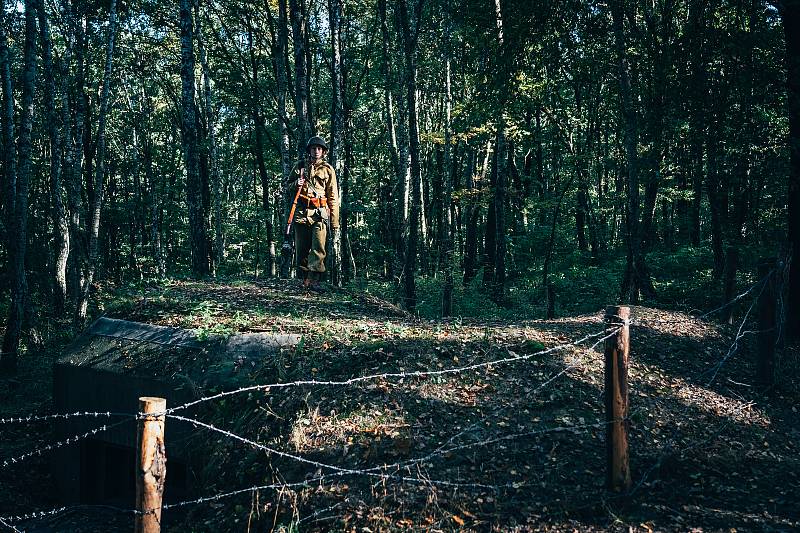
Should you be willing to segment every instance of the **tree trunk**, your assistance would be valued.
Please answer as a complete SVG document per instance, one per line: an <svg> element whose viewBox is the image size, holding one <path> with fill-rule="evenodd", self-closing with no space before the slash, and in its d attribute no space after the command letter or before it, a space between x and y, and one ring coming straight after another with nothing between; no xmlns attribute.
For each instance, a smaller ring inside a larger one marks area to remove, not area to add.
<svg viewBox="0 0 800 533"><path fill-rule="evenodd" d="M555 245L555 240L557 225L564 198L566 193L570 188L572 184L572 178L570 178L565 185L559 196L555 207L553 213L551 222L550 233L543 263L542 278L542 286L544 291L549 291L550 282L549 281L549 268Z"/></svg>
<svg viewBox="0 0 800 533"><path fill-rule="evenodd" d="M281 172L279 183L284 184L288 178L291 169L290 140L290 132L287 108L288 76L287 69L288 29L287 5L286 0L281 0L277 3L278 13L277 26L270 7L266 8L271 35L273 39L271 53L271 58L275 80L275 95L277 106L276 111L279 124L279 139L278 148L281 160ZM273 233L275 225L275 212L280 220L288 214L288 199L280 198L275 203L274 208L270 208L269 203L262 198L262 206L265 212L268 235L269 264L268 269L271 276L277 275L277 267L275 253L275 237ZM280 266L280 276L289 277L291 258L291 243L288 236L281 232L283 242ZM262 183L262 194L268 193Z"/></svg>
<svg viewBox="0 0 800 533"><path fill-rule="evenodd" d="M637 147L638 135L636 111L633 106L633 99L623 26L623 0L614 0L611 4L621 99L621 112L624 123L624 141L627 169L627 184L628 192L626 216L628 254L625 272L621 288L621 298L623 302L638 303L641 292L649 296L655 295L640 246L641 240L639 221L639 159Z"/></svg>
<svg viewBox="0 0 800 533"><path fill-rule="evenodd" d="M210 72L205 49L200 20L199 7L195 4L196 28L196 35L201 64L204 96L203 100L208 132L207 136L208 146L207 146L211 179L211 187L213 200L214 230L214 249L213 254L215 270L222 263L224 255L224 239L222 221L223 217L221 184L222 180L217 145L217 113L214 107ZM268 241L271 241L271 225L267 225Z"/></svg>
<svg viewBox="0 0 800 533"><path fill-rule="evenodd" d="M154 172L154 149L153 142L148 131L144 141L144 161L146 177L149 190L149 211L150 243L157 276L162 279L166 274L166 265L161 237L161 180L160 173ZM152 111L152 103L147 95L142 95L145 100L146 117L145 122L149 124L149 118Z"/></svg>
<svg viewBox="0 0 800 533"><path fill-rule="evenodd" d="M707 76L705 58L705 14L706 4L705 0L693 0L689 7L689 33L691 41L690 54L690 67L691 71L690 88L690 132L689 145L690 166L692 185L692 196L689 213L690 222L689 227L689 234L690 242L695 246L700 244L700 214L702 201L703 179L703 149L705 133L706 82Z"/></svg>
<svg viewBox="0 0 800 533"><path fill-rule="evenodd" d="M494 195L492 205L494 213L494 233L493 270L491 279L492 299L497 303L505 303L506 265L506 205L508 196L507 189L508 148L506 140L506 124L502 112L506 107L509 94L509 82L507 74L501 74L502 80L500 90L500 110L496 134L496 145L494 167ZM499 49L499 60L504 70L508 62L506 58L507 52L503 26L504 25L502 0L494 0L495 19Z"/></svg>
<svg viewBox="0 0 800 533"><path fill-rule="evenodd" d="M718 165L718 159L716 147L716 141L709 142L708 161L707 184L707 193L709 201L710 211L710 222L712 250L714 259L713 274L714 279L721 279L724 267L723 211L719 199L719 195L720 183Z"/></svg>
<svg viewBox="0 0 800 533"><path fill-rule="evenodd" d="M307 62L307 56L305 48L307 31L304 0L289 0L290 13L293 41L295 84L295 108L297 116L297 138L298 157L302 159L305 155L306 149L306 143L311 133L311 126L309 110L309 88Z"/></svg>
<svg viewBox="0 0 800 533"><path fill-rule="evenodd" d="M273 237L273 227L268 213L271 213L270 200L271 193L270 176L266 163L265 154L264 122L261 112L260 98L258 88L260 84L260 75L254 42L253 28L248 23L247 34L248 50L251 70L250 77L250 96L249 100L250 110L253 122L254 142L250 142L262 190L261 201L261 207L266 218L267 240L271 244ZM285 143L286 154L285 155L286 165L284 179L290 171L289 162L288 129L284 120L283 124L287 137ZM285 261L281 268L284 277L288 277L289 263ZM285 115L285 89L284 91L283 109Z"/></svg>
<svg viewBox="0 0 800 533"><path fill-rule="evenodd" d="M497 132L497 148L495 154L495 161L496 173L494 197L493 201L495 216L495 237L494 272L492 290L492 299L497 303L505 303L506 265L506 217L507 185L507 161L508 157L505 130L505 121L501 118Z"/></svg>
<svg viewBox="0 0 800 533"><path fill-rule="evenodd" d="M588 241L586 237L586 232L588 208L588 185L585 180L585 174L581 171L580 181L578 186L578 190L576 194L576 204L575 215L578 249L581 253L588 251L589 247Z"/></svg>
<svg viewBox="0 0 800 533"><path fill-rule="evenodd" d="M34 110L34 97L37 65L36 60L37 34L36 23L36 5L39 0L25 0L25 29L24 62L22 81L22 99L23 111L17 145L18 158L12 233L10 260L12 275L11 283L12 295L0 359L0 371L6 374L16 373L17 358L25 313L25 301L27 297L27 284L25 266L25 260L27 236L29 179L31 170L31 138Z"/></svg>
<svg viewBox="0 0 800 533"><path fill-rule="evenodd" d="M787 92L789 123L790 166L788 184L788 237L792 252L789 276L789 298L786 321L787 330L796 338L800 337L800 138L800 1L796 0L784 1L784 8L782 14L786 45L787 81Z"/></svg>
<svg viewBox="0 0 800 533"><path fill-rule="evenodd" d="M495 156L492 162L492 169L490 175L489 191L493 194L488 206L485 225L484 240L484 251L482 260L483 272L482 284L485 289L492 290L494 283L495 254L497 249L496 244L497 233L496 226L496 213L497 205L495 201L495 191L497 187L497 172L496 168L497 150L498 146L495 146Z"/></svg>
<svg viewBox="0 0 800 533"><path fill-rule="evenodd" d="M182 91L181 105L182 121L182 146L184 163L186 170L186 196L189 218L192 274L197 277L203 277L209 275L206 223L203 207L203 190L200 172L198 137L196 123L195 90L195 63L192 13L190 0L181 0L180 5L181 67Z"/></svg>
<svg viewBox="0 0 800 533"><path fill-rule="evenodd" d="M75 23L73 10L67 9L67 22L75 36L75 43L76 74L72 76L72 84L75 92L74 113L74 132L70 141L71 165L65 168L65 179L67 186L67 202L69 213L70 239L71 244L70 255L68 259L68 291L75 302L79 301L82 278L85 244L82 238L81 227L82 201L81 194L82 158L84 153L85 135L85 119L87 103L84 87L86 74L85 61L87 42L85 26L86 22L84 18Z"/></svg>
<svg viewBox="0 0 800 533"><path fill-rule="evenodd" d="M544 171L543 142L543 134L541 120L541 106L537 106L535 119L536 129L536 148L535 152L536 166L536 173L539 196L543 197L547 191L547 183Z"/></svg>
<svg viewBox="0 0 800 533"><path fill-rule="evenodd" d="M406 98L408 117L409 144L412 192L410 215L408 223L408 238L405 251L404 276L404 299L406 308L411 311L415 310L417 301L415 280L419 227L421 215L421 186L420 148L418 114L417 109L417 41L422 5L422 0L414 2L413 20L409 17L407 0L402 0L399 5L405 61Z"/></svg>
<svg viewBox="0 0 800 533"><path fill-rule="evenodd" d="M3 100L2 123L3 157L2 206L3 219L12 223L5 225L6 233L2 237L7 249L11 250L16 237L13 233L13 225L16 195L17 168L15 143L14 104L13 86L8 45L8 39L6 33L6 13L4 9L0 13L0 75L2 86Z"/></svg>
<svg viewBox="0 0 800 533"><path fill-rule="evenodd" d="M288 29L287 6L286 0L278 0L278 16L277 35L273 57L276 74L277 109L280 126L280 150L282 175L281 184L286 179L291 171L290 138L286 96L288 91L287 55L288 51Z"/></svg>
<svg viewBox="0 0 800 533"><path fill-rule="evenodd" d="M474 278L477 273L478 264L478 233L477 229L480 206L475 194L476 190L474 179L475 166L478 153L474 151L469 155L469 159L466 172L466 189L472 193L467 196L467 204L463 210L466 219L464 223L465 227L464 249L463 282L464 286L468 285Z"/></svg>
<svg viewBox="0 0 800 533"><path fill-rule="evenodd" d="M105 148L106 144L105 129L107 120L114 47L117 21L116 14L116 0L111 0L109 11L109 20L106 55L102 89L99 104L98 126L96 146L96 157L94 183L94 195L91 212L91 218L89 232L89 251L87 268L76 310L74 325L77 330L84 327L92 284L97 267L98 253L98 240L103 192L105 168Z"/></svg>
<svg viewBox="0 0 800 533"><path fill-rule="evenodd" d="M388 262L388 269L392 276L398 276L402 269L404 253L403 230L405 222L405 216L403 208L403 201L405 194L405 171L401 163L395 124L392 87L393 81L393 72L390 67L391 58L389 46L390 38L387 20L387 13L386 0L378 0L378 7L381 27L382 43L382 61L381 71L385 85L383 91L385 120L387 127L388 147L394 175L393 186L390 186L390 204L391 208L388 214L390 230L390 237L393 244L391 258Z"/></svg>
<svg viewBox="0 0 800 533"><path fill-rule="evenodd" d="M445 72L444 84L445 106L444 137L444 171L442 175L444 182L443 214L441 232L441 255L440 262L444 272L441 313L443 317L451 316L452 312L454 283L453 276L453 227L452 207L453 185L451 138L451 56L451 32L450 1L448 0L445 10Z"/></svg>
<svg viewBox="0 0 800 533"><path fill-rule="evenodd" d="M344 166L339 183L341 193L339 201L341 206L339 235L340 245L339 256L342 269L342 280L346 282L352 280L356 274L356 266L351 244L351 235L349 229L350 222L348 201L350 193L351 171L354 167L353 138L353 109L349 104L344 107ZM346 76L345 76L344 88L347 89ZM346 92L342 92L346 102Z"/></svg>
<svg viewBox="0 0 800 533"><path fill-rule="evenodd" d="M51 214L54 232L55 257L53 268L54 283L53 292L53 310L58 317L64 313L67 288L66 281L67 260L69 253L69 229L62 194L61 169L61 156L62 142L60 137L61 133L57 118L56 91L54 69L52 58L52 44L47 16L44 7L40 6L38 13L44 80L44 99L47 117L50 146L50 184L53 209ZM68 53L64 58L69 58Z"/></svg>
<svg viewBox="0 0 800 533"><path fill-rule="evenodd" d="M331 133L329 147L329 161L337 173L339 188L338 195L340 203L341 230L333 230L331 246L331 258L329 267L331 284L341 288L343 279L342 250L342 234L347 226L346 221L347 216L342 195L343 181L342 165L339 164L340 147L342 143L343 123L343 78L342 74L343 64L341 49L341 0L328 0L328 7L331 48L331 63L330 67L332 88L331 95Z"/></svg>
<svg viewBox="0 0 800 533"><path fill-rule="evenodd" d="M664 115L669 103L665 100L670 92L668 73L672 65L672 51L670 47L670 36L674 33L673 22L673 2L662 3L659 25L653 21L655 17L651 11L646 18L651 22L648 24L653 58L652 90L652 102L650 106L650 135L651 139L650 166L645 185L645 193L640 230L640 245L642 250L650 249L655 243L656 234L653 222L655 215L658 192L661 180L665 141Z"/></svg>

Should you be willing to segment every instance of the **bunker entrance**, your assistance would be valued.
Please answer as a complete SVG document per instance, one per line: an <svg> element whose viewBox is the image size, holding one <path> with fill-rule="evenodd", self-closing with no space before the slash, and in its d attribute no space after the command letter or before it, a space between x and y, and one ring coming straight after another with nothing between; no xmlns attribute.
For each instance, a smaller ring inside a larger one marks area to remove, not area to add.
<svg viewBox="0 0 800 533"><path fill-rule="evenodd" d="M259 367L264 358L272 357L281 347L297 345L300 335L255 333L199 340L193 331L106 318L101 318L80 335L56 362L54 368L54 402L57 413L103 413L96 416L73 416L57 419L54 427L55 437L61 441L89 434L91 438L57 449L52 456L52 469L60 499L66 503L89 503L128 507L135 498L135 469L138 398L144 396L165 397L169 409L200 398L211 388L229 390L254 383L247 370ZM202 469L204 458L187 444L195 440L197 430L188 423L169 418L164 422L167 468L164 503L181 501L196 493L193 486L194 474ZM204 405L181 410L181 416L193 417Z"/></svg>
<svg viewBox="0 0 800 533"><path fill-rule="evenodd" d="M129 508L135 497L135 449L107 443L94 439L88 439L82 442L80 450L80 485L81 503L113 505L123 508ZM181 501L189 497L188 468L184 462L168 458L168 473L163 502L170 503Z"/></svg>

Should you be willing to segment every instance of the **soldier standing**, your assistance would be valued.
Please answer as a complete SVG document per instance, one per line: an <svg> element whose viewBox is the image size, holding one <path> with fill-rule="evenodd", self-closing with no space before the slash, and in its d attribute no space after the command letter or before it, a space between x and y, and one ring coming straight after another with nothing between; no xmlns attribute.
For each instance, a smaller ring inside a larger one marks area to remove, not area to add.
<svg viewBox="0 0 800 533"><path fill-rule="evenodd" d="M336 230L339 226L338 187L334 168L323 159L328 151L327 143L320 136L313 136L308 140L306 148L306 159L296 163L290 175L289 184L290 199L299 191L293 222L295 230L295 249L298 274L303 280L303 287L308 290L322 291L319 282L325 270L326 242L329 228Z"/></svg>

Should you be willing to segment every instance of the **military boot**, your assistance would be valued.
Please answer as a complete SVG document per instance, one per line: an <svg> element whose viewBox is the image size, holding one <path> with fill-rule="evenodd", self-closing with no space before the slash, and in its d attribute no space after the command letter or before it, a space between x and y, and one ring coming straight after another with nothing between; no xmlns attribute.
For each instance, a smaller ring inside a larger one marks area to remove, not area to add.
<svg viewBox="0 0 800 533"><path fill-rule="evenodd" d="M322 277L322 273L318 272L309 272L311 281L309 287L310 290L316 293L321 294L326 292L325 288L320 282Z"/></svg>

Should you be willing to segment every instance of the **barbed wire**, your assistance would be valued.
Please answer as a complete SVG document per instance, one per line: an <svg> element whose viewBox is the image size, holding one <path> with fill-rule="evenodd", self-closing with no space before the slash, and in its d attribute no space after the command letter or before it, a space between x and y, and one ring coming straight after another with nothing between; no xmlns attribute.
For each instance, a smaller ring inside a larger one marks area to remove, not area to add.
<svg viewBox="0 0 800 533"><path fill-rule="evenodd" d="M315 478L293 483L277 483L255 486L210 496L164 505L165 509L212 501L244 493L270 489L276 490L303 486L332 477L340 477L344 475L369 475L376 470L385 470L389 468L406 468L411 464L419 464L437 456L479 446L485 446L499 442L532 435L561 432L585 433L608 424L610 422L602 422L591 424L572 425L515 433L450 447L441 447L428 455L393 465L384 465L364 470L346 469L310 460L278 451L227 431L196 420L169 414L173 418L197 425L216 431L265 451L311 464L320 468L334 469L334 473L324 474ZM499 489L503 487L472 483L456 483L388 474L374 474L373 477L437 485ZM537 392L576 366L577 362L569 365L546 380L537 387ZM49 512L40 512L13 518L17 520L40 517L61 512L66 508L60 508ZM521 357L515 357L468 366L474 367L489 366L498 362L508 362L520 359L525 359L538 354L531 354ZM404 373L404 376L449 373L459 369L447 369L447 371ZM309 520L342 504L337 504L330 508L318 511L301 521ZM594 334L583 338L578 341L554 348L560 348L574 345L598 335ZM618 329L597 341L589 350L594 348L601 342L617 333ZM360 381L371 378L386 376L387 375L366 376L347 381ZM642 484L653 469L651 467L634 490ZM753 332L740 329L740 334L745 335ZM87 413L74 413L75 417ZM542 354L552 350L544 350L538 353ZM454 441L454 437L449 438L448 443ZM51 415L56 417L65 415Z"/></svg>
<svg viewBox="0 0 800 533"><path fill-rule="evenodd" d="M611 335L620 330L622 326L607 328L600 332L585 336L575 341L542 350L529 354L519 355L508 349L508 351L512 356L494 360L445 369L425 371L393 372L367 375L338 381L332 380L299 380L291 382L253 385L229 391L222 392L194 400L165 410L163 414L169 414L195 406L202 403L234 395L262 390L307 386L347 386L362 382L380 379L401 379L437 376L460 373L483 368L526 360L534 357L577 346L582 343L611 331Z"/></svg>
<svg viewBox="0 0 800 533"><path fill-rule="evenodd" d="M210 430L264 451L323 469L333 470L335 473L319 476L311 480L289 484L277 484L261 485L168 505L172 507L201 503L259 490L286 488L301 486L333 476L339 477L345 475L363 475L388 479L447 486L482 488L496 490L501 487L474 483L455 483L447 481L431 480L376 472L383 470L407 468L413 465L425 462L437 456L465 449L487 445L506 440L511 440L522 437L561 431L577 432L584 427L588 430L607 425L605 421L597 424L575 425L522 432L446 448L454 439L470 430L470 427L453 436L442 446L425 456L411 460L364 469L348 469L312 460L272 448L242 436L195 419L167 413L168 417ZM573 363L552 376L535 389L534 394L578 364ZM592 350L599 344L617 333L620 328L612 328L613 331L594 343L588 350ZM586 337L576 342L583 342ZM587 336L593 338L598 334ZM478 425L479 421L471 427Z"/></svg>
<svg viewBox="0 0 800 533"><path fill-rule="evenodd" d="M241 494L263 490L276 490L290 488L294 488L308 485L316 481L320 481L330 476L323 475L303 481L288 483L275 483L264 485L258 485L217 494L210 496L200 497L192 500L188 500L162 505L162 509L168 509L209 502L216 501Z"/></svg>
<svg viewBox="0 0 800 533"><path fill-rule="evenodd" d="M45 511L37 511L25 514L0 517L3 520L9 522L19 522L44 518L50 516L54 516L66 511L70 507L64 506Z"/></svg>
<svg viewBox="0 0 800 533"><path fill-rule="evenodd" d="M7 527L9 529L15 533L22 533L22 531L20 530L15 526L11 523L0 517L0 525Z"/></svg>
<svg viewBox="0 0 800 533"><path fill-rule="evenodd" d="M262 490L280 490L291 488L305 487L332 478L339 478L350 475L364 475L386 479L396 479L402 481L411 481L425 484L489 489L496 490L503 488L519 488L513 483L498 485L487 485L472 483L457 483L419 478L414 478L389 474L373 474L380 470L394 470L407 469L413 465L425 462L436 456L475 447L483 446L523 437L558 432L569 432L577 434L587 433L594 429L606 426L617 421L605 421L596 423L565 426L515 433L457 446L439 451L435 451L425 456L408 461L378 466L361 470L340 468L333 465L315 464L319 469L323 467L333 469L332 473L321 474L303 481L287 483L274 483L249 487L164 505L162 509L169 509L219 500L246 493ZM268 451L272 450L251 440L248 444ZM249 440L236 435L236 440ZM628 418L632 417L636 413L632 413ZM224 429L219 431L227 433Z"/></svg>
<svg viewBox="0 0 800 533"><path fill-rule="evenodd" d="M539 393L542 389L570 370L577 367L581 361L575 361L550 377L531 391L528 395L524 397L520 396L507 407L512 408L520 404L525 400L530 400L532 395L534 396ZM441 445L439 449L443 449L446 445L451 443L459 437L475 429L484 419L480 419L449 438L445 443ZM609 338L613 337L620 330L618 328L608 335L600 339L590 347L585 350L590 353L602 342Z"/></svg>
<svg viewBox="0 0 800 533"><path fill-rule="evenodd" d="M321 515L328 512L333 511L341 507L349 501L345 500L344 502L340 502L326 508L317 510L311 514L296 521L299 524L311 520L315 522L332 519L337 517L337 515L331 515L326 517L318 518Z"/></svg>
<svg viewBox="0 0 800 533"><path fill-rule="evenodd" d="M631 496L639 490L647 481L650 475L662 465L664 460L675 450L675 446L678 441L681 430L681 426L678 425L667 440L653 464L645 471L636 484L630 490L625 493L626 496ZM692 441L691 445L681 448L680 452L683 454L696 448L709 441L720 434L727 427L733 423L730 416L722 421L711 434L704 438ZM749 402L741 405L730 414L737 414L753 406L755 402ZM688 419L690 415L685 415L684 420Z"/></svg>
<svg viewBox="0 0 800 533"><path fill-rule="evenodd" d="M604 331L586 336L576 341L547 349L531 354L519 355L515 354L511 357L442 370L375 374L353 378L341 381L305 380L285 383L261 384L223 392L194 400L166 410L165 414L171 413L188 408L201 403L240 393L279 388L320 385L329 386L344 386L366 381L377 379L417 377L424 377L463 372L496 364L504 364L529 359L538 355L543 355L580 344L585 341L611 330L611 333L602 338L588 349L594 349L599 343L615 334L620 328L606 328ZM97 412L79 411L72 413L60 413L45 415L30 415L0 419L0 424L46 421L56 419L65 419L83 416L88 417L136 417L142 414L107 412ZM562 375L558 374L553 379Z"/></svg>
<svg viewBox="0 0 800 533"><path fill-rule="evenodd" d="M264 446L251 440L202 422L177 415L167 414L167 416L220 433L230 438L244 442L252 446L260 447L266 451L311 464L319 468L333 469L337 477L350 474L355 475L371 475L378 471L383 470L406 468L410 466L428 461L437 456L470 448L484 446L498 442L523 437L562 431L576 432L584 427L589 430L608 425L606 421L596 424L576 425L522 432L460 445L448 448L445 446L478 425L482 420L454 435L444 444L425 456L405 461L358 470L352 469L342 469L333 465L328 465L276 450ZM289 484L279 484L261 485L168 505L172 507L206 502L257 490L276 489L284 487L290 488L329 478L332 474L327 474L306 481ZM531 394L535 394L559 377L578 364L573 363L553 375L535 389ZM619 328L615 328L613 332L603 337L586 350L591 350L606 339L616 334ZM524 399L530 400L530 395ZM378 477L385 478L385 474Z"/></svg>
<svg viewBox="0 0 800 533"><path fill-rule="evenodd" d="M609 422L604 422L593 424L567 426L522 432L446 448L447 444L451 443L458 437L469 431L483 420L479 420L474 424L449 438L443 445L425 456L391 464L387 464L352 472L360 474L367 474L382 470L407 468L412 465L426 462L435 457L470 448L484 446L506 440L511 440L523 437L562 431L569 431L575 433L585 433L594 428L605 426ZM162 508L177 507L213 501L249 492L260 490L275 490L303 486L330 478L332 474L324 474L302 482L288 483L276 483L265 485L259 485L218 494L166 505ZM550 377L530 393L535 394L569 370L578 364L573 363ZM591 350L606 339L614 335L616 331L599 340L586 350ZM342 472L336 472L332 475L338 477L347 474ZM173 415L166 415L172 418L184 419ZM531 396L529 395L523 399L530 400ZM579 430L584 428L588 431L580 432Z"/></svg>
<svg viewBox="0 0 800 533"><path fill-rule="evenodd" d="M81 417L92 417L97 418L104 417L108 418L115 417L121 417L136 418L138 414L132 413L104 412L79 411L71 413L59 413L44 415L30 415L18 417L10 417L0 419L0 425L6 424L23 423L32 423L45 421L49 421L57 419L67 419Z"/></svg>
<svg viewBox="0 0 800 533"><path fill-rule="evenodd" d="M262 490L278 490L306 486L332 478L354 475L367 476L381 479L458 488L463 487L497 490L515 485L490 485L478 483L463 483L386 473L390 468L396 471L426 462L436 457L468 449L531 436L562 432L587 433L616 421L553 427L495 436L479 441L452 445L455 440L483 422L483 418L451 437L436 449L424 456L396 463L381 465L365 469L346 468L324 463L286 452L281 451L205 422L173 414L201 403L245 392L304 386L346 386L377 379L396 379L419 378L460 373L496 365L514 363L579 345L601 335L605 335L591 346L588 351L615 334L623 327L638 321L633 319L571 342L528 354L519 355L508 349L510 357L439 370L383 373L356 377L344 380L300 380L292 382L256 385L219 393L194 400L166 410L161 414L220 434L265 452L310 465L322 470L332 471L303 481L260 485L180 502L162 505L163 510L218 500L240 494ZM778 271L774 268L769 274L729 302L720 307L694 318L703 319L743 299L760 287L758 295L745 314L732 345L726 354L717 364L702 375L714 371L708 385L714 381L723 366L739 349L739 341L747 335L760 332L744 328L771 275ZM26 423L82 417L109 417L141 418L144 414L78 411L78 412L3 418L0 424ZM128 422L124 420L96 428L3 462L3 467L75 442ZM0 517L0 524L19 531L12 523L54 516L77 507L60 507L51 510L34 512L23 515ZM681 431L679 427L664 446L656 461L627 494L635 493L673 450ZM711 434L680 450L682 454L692 451L720 434L731 422L727 419ZM534 394L580 364L576 360L537 386ZM181 344L160 342L150 339L138 339L100 335L108 337L149 342L175 347ZM343 505L339 503L329 508L320 510L299 521L305 521ZM783 302L779 291L779 315L783 310ZM751 407L752 403L740 407L738 411ZM124 512L137 513L141 511L118 509ZM783 330L778 333L778 343ZM203 348L194 345L184 347Z"/></svg>
<svg viewBox="0 0 800 533"><path fill-rule="evenodd" d="M108 425L104 425L85 432L45 446L12 458L5 459L2 464L2 469L22 461L27 459L53 450L67 445L76 443L84 439L113 428L119 426L128 422L128 420L124 420Z"/></svg>
<svg viewBox="0 0 800 533"><path fill-rule="evenodd" d="M731 300L721 306L694 318L703 319L724 309L736 303L748 295L760 285L764 284L775 271L774 268L763 278L752 285L744 292L736 296Z"/></svg>
<svg viewBox="0 0 800 533"><path fill-rule="evenodd" d="M13 528L13 522L22 522L39 519L57 516L64 513L83 510L109 510L123 514L143 514L142 512L132 509L122 508L110 505L98 504L80 504L78 505L64 506L58 507L43 511L34 511L26 514L16 515L9 515L0 517L0 524Z"/></svg>
<svg viewBox="0 0 800 533"><path fill-rule="evenodd" d="M700 377L702 377L713 371L713 373L706 386L710 386L716 378L719 372L730 357L739 350L739 341L746 336L744 328L750 315L767 286L765 282L774 271L771 271L769 275L762 280L761 290L751 304L744 316L739 326L736 336L727 353L719 362L710 369L702 373Z"/></svg>
<svg viewBox="0 0 800 533"><path fill-rule="evenodd" d="M441 446L428 455L395 464L396 466L406 468L409 466L426 462L435 457L467 449L486 446L500 442L538 435L544 435L550 433L569 432L577 434L589 433L593 429L609 425L616 421L608 422L604 421L599 423L562 426L537 430L533 430L504 435L470 443L461 444L448 448ZM365 471L373 471L394 466L395 465L385 465L368 469ZM448 443L453 441L449 439Z"/></svg>
<svg viewBox="0 0 800 533"><path fill-rule="evenodd" d="M465 487L498 490L499 486L477 483L460 483L443 480L433 480L417 477L384 473L389 469L400 469L429 460L436 456L459 450L490 444L494 441L511 439L526 435L563 430L575 431L576 427L554 428L538 430L446 448L442 448L415 460L381 466L365 470L343 468L277 450L201 421L167 413L170 417L217 432L264 451L311 465L320 469L333 470L333 473L323 474L315 479L291 484L283 483L259 486L167 505L163 508L170 508L213 500L261 489L275 489L306 485L316 480L347 475L363 475L372 477L424 484L463 488ZM532 354L518 355L509 349L510 357L442 370L376 374L339 381L306 380L291 383L256 386L263 389L305 385L347 385L374 379L422 377L455 373L528 359L577 345L611 331L593 345L590 350L607 338L616 334L620 327L605 329L601 332L585 336L576 341L536 352ZM71 413L58 413L47 415L33 415L0 419L0 424L25 423L82 417L107 417L120 416L132 419L140 419L144 414L78 411ZM113 424L107 424L3 461L3 468L30 458L79 441L123 424L129 420L123 420ZM46 511L38 511L22 515L4 517L5 521L14 522L36 519L58 515L71 507L59 507ZM552 376L536 388L537 392L575 366L573 363ZM237 390L219 394L199 400L204 401L245 391ZM185 404L169 410L173 411L192 406ZM447 441L452 443L458 434ZM198 400L189 403L197 404Z"/></svg>
<svg viewBox="0 0 800 533"><path fill-rule="evenodd" d="M381 474L374 471L370 471L341 467L317 461L286 452L281 451L229 431L195 419L178 415L167 415L168 417L188 423L223 435L229 438L246 444L252 447L277 456L282 457L313 466L317 468L331 470L339 475L363 475L406 482L437 485L462 488L477 488L497 490L499 486L474 483L461 483L442 480L427 480L418 478L388 474ZM386 468L390 468L395 465L387 465Z"/></svg>

